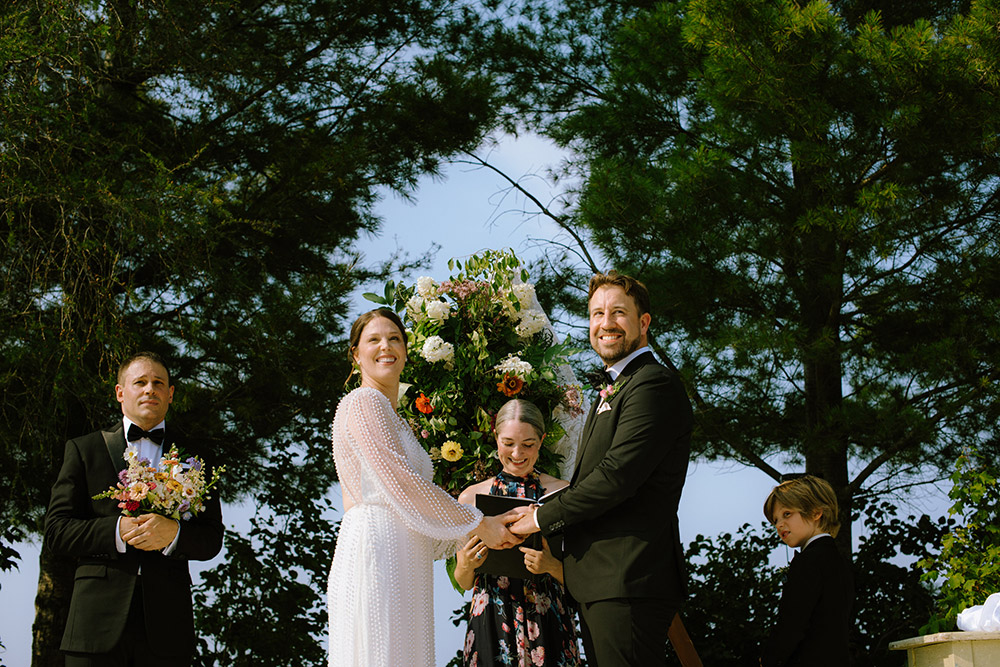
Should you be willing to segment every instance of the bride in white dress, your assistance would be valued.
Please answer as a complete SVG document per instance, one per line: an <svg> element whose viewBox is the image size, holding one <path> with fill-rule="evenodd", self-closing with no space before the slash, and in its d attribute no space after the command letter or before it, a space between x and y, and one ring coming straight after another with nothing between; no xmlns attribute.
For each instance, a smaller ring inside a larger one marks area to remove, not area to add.
<svg viewBox="0 0 1000 667"><path fill-rule="evenodd" d="M330 624L329 667L434 667L432 561L454 551L456 542L472 532L492 548L506 548L521 541L505 528L518 514L486 518L476 508L460 504L432 482L431 457L421 448L407 423L396 412L400 373L405 363L407 338L402 323L392 310L378 309L359 316L351 330L351 354L361 374L361 386L340 400L332 428L333 453L343 494L344 512L328 584L328 605Z"/></svg>

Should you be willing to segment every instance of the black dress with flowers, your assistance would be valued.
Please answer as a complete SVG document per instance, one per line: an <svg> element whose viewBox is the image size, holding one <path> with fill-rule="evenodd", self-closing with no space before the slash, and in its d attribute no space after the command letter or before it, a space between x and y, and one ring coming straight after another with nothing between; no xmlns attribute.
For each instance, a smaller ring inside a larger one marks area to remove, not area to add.
<svg viewBox="0 0 1000 667"><path fill-rule="evenodd" d="M558 666L579 666L580 662L573 608L563 586L548 574L535 581L479 573L475 579L469 623L464 648L464 664L468 667L486 667L494 665L515 665L519 667ZM524 479L500 471L490 490L490 494L538 499L544 492L537 476L533 474Z"/></svg>

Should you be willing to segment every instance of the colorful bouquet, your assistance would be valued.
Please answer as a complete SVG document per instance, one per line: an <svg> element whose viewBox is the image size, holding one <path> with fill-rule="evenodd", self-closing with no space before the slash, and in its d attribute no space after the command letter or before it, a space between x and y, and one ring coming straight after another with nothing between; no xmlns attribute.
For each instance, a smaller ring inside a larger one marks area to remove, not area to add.
<svg viewBox="0 0 1000 667"><path fill-rule="evenodd" d="M512 397L533 401L546 417L547 434L537 467L558 477L567 474L560 462L572 463L583 416L582 393L569 368L568 359L576 350L556 342L551 325L539 306L531 283L516 256L511 251L486 251L461 262L451 259L448 269L459 272L442 282L423 276L411 286L389 282L383 295L365 294L368 299L400 311L409 335L408 358L402 379L400 409L435 462L435 481L455 496L467 485L494 475L499 469L492 431L497 410Z"/></svg>
<svg viewBox="0 0 1000 667"><path fill-rule="evenodd" d="M120 501L119 506L125 516L154 513L178 520L189 520L203 510L205 501L211 498L207 493L217 482L225 467L215 468L210 480L206 480L204 463L200 458L192 456L182 460L180 450L175 446L163 455L158 466L151 465L150 461L139 457L137 447L129 444L124 456L128 464L126 469L120 471L118 484L107 491L93 496L93 499L113 498Z"/></svg>

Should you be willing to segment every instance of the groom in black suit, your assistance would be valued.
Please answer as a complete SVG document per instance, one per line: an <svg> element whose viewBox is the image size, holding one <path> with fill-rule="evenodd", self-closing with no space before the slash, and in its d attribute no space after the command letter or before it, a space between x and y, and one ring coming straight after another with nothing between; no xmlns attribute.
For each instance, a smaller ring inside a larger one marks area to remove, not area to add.
<svg viewBox="0 0 1000 667"><path fill-rule="evenodd" d="M685 596L686 582L677 511L687 469L693 418L690 403L676 374L658 363L646 343L650 320L648 291L640 281L613 271L592 276L588 296L590 341L609 374L608 384L587 418L571 485L563 494L527 514L510 527L513 533L526 534L539 530L548 537L562 532L565 585L580 605L584 644L589 663L601 667L650 667L665 664L668 629Z"/></svg>
<svg viewBox="0 0 1000 667"><path fill-rule="evenodd" d="M124 667L128 666L183 667L191 663L195 641L188 560L211 560L221 550L223 530L219 500L214 496L197 517L181 522L155 514L124 517L115 499L92 500L93 495L104 492L119 481L118 473L127 467L124 454L129 444L136 448L140 457L157 462L173 440L164 422L174 392L164 360L154 353L142 352L127 359L120 367L115 392L124 417L112 427L67 442L62 467L53 487L45 523L45 546L77 560L74 588L61 648L65 655L67 667Z"/></svg>

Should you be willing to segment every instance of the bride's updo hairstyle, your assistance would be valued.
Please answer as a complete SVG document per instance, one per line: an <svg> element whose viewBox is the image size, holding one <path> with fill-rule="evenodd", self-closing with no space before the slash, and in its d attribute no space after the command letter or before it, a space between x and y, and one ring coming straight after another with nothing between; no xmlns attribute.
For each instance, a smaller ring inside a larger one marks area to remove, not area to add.
<svg viewBox="0 0 1000 667"><path fill-rule="evenodd" d="M516 398L508 401L498 410L495 420L494 432L498 433L504 422L513 421L528 424L534 429L540 442L545 434L544 418L538 407L531 402Z"/></svg>
<svg viewBox="0 0 1000 667"><path fill-rule="evenodd" d="M408 336L404 325L400 318L393 310L385 308L378 308L362 314L355 320L351 328L348 352L348 359L352 366L351 374L348 376L348 380L358 371L354 361L354 353L360 342L361 336L366 325L374 319L378 317L384 318L392 322L399 329L404 341L404 345L408 345Z"/></svg>

